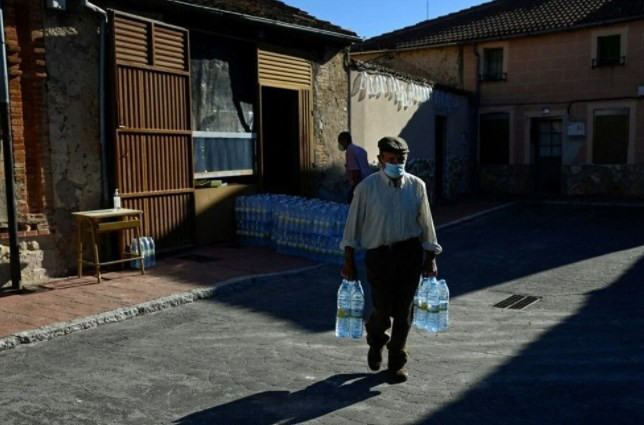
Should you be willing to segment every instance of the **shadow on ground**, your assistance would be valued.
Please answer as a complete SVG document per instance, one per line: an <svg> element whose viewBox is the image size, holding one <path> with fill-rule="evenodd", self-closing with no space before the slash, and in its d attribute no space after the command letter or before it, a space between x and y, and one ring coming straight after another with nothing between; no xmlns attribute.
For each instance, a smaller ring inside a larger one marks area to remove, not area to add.
<svg viewBox="0 0 644 425"><path fill-rule="evenodd" d="M295 392L283 391L267 391L255 394L241 399L192 414L173 422L179 425L216 424L251 424L255 425L284 424L296 424L311 420L381 394L372 388L385 382L385 372L374 374L339 374L311 385L300 391Z"/></svg>
<svg viewBox="0 0 644 425"><path fill-rule="evenodd" d="M517 279L644 244L644 228L642 224L643 208L613 208L519 204L466 223L441 230L438 235L445 252L438 257L439 275L449 282L452 299L470 292L492 287ZM340 282L339 265L327 265L319 270L316 275L306 274L306 281L301 281L301 286L293 287L294 278L264 284L252 292L241 290L234 294L227 294L211 299L216 303L221 302L269 315L281 320L289 321L309 332L324 332L333 330L335 309L335 295ZM366 313L370 311L370 296L364 270L359 270L367 300ZM309 314L314 307L316 314Z"/></svg>
<svg viewBox="0 0 644 425"><path fill-rule="evenodd" d="M429 424L456 424L471 423L496 424L644 424L644 339L642 332L644 321L642 298L644 294L644 259L640 259L631 269L609 287L592 293L586 304L575 316L555 327L491 374L465 395L421 422Z"/></svg>
<svg viewBox="0 0 644 425"><path fill-rule="evenodd" d="M439 258L439 272L448 280L454 297L584 261L577 266L576 279L598 280L598 276L613 276L601 290L585 291L583 282L576 283L586 301L576 314L558 324L490 374L462 396L419 423L454 424L475 423L501 425L534 424L644 424L644 304L644 259L639 248L644 244L643 210L639 208L548 206L526 204L516 206L465 224L443 230L438 236L446 251ZM295 289L291 282L277 282L254 294L254 298L241 294L216 300L255 310L284 320L288 320L311 332L332 331L338 279L329 278L337 271L330 266L320 270L319 278L310 279ZM617 278L607 270L593 266L593 260L608 262L604 267L613 267L603 256L622 252L621 259L627 257L631 268ZM275 397L290 400L305 399L304 395L262 393L239 401L244 405L254 405L253 401L274 406ZM565 283L565 270L554 274ZM534 276L532 288L538 290L539 279ZM331 403L328 408L342 408L342 404ZM295 417L302 413L296 409L288 417ZM220 406L210 411L222 412ZM540 295L556 297L557 293ZM312 417L322 413L314 410Z"/></svg>

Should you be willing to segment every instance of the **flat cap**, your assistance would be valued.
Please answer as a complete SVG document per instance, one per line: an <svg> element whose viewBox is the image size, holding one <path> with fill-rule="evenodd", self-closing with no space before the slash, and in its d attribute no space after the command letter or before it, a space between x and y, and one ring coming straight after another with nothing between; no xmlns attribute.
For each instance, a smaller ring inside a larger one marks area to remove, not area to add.
<svg viewBox="0 0 644 425"><path fill-rule="evenodd" d="M394 136L388 136L384 137L378 141L378 146L379 150L383 151L392 152L408 153L409 149L407 144L403 138Z"/></svg>

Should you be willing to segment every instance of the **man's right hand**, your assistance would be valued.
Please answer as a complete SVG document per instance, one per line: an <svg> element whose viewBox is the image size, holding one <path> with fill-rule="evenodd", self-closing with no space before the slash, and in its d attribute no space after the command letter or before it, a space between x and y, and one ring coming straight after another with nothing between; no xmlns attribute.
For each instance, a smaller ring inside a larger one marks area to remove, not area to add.
<svg viewBox="0 0 644 425"><path fill-rule="evenodd" d="M355 281L357 278L357 270L354 259L347 259L345 258L343 266L341 270L341 276L345 279L349 280L350 281Z"/></svg>

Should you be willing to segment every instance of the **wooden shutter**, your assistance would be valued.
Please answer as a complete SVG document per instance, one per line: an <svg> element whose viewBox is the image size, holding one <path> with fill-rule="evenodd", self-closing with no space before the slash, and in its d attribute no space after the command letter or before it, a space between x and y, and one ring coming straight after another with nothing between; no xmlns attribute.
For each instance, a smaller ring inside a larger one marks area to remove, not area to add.
<svg viewBox="0 0 644 425"><path fill-rule="evenodd" d="M312 71L310 61L300 58L279 53L272 52L260 49L258 52L258 73L260 84L268 86L290 88L298 88L310 90L312 81Z"/></svg>
<svg viewBox="0 0 644 425"><path fill-rule="evenodd" d="M113 35L114 89L116 112L116 126L114 134L116 186L121 192L123 207L144 210L143 233L154 238L160 251L193 245L194 200L192 141L190 106L189 39L187 30L147 19L112 11L110 15ZM125 245L131 236L127 234L119 244Z"/></svg>

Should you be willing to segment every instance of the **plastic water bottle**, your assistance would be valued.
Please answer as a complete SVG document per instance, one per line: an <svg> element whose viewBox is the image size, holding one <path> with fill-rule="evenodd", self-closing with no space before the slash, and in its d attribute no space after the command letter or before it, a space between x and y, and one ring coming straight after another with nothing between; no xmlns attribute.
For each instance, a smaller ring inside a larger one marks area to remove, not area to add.
<svg viewBox="0 0 644 425"><path fill-rule="evenodd" d="M449 289L446 280L442 279L438 281L438 305L439 309L438 316L438 330L445 330L448 326L448 319L449 297Z"/></svg>
<svg viewBox="0 0 644 425"><path fill-rule="evenodd" d="M351 294L351 309L350 332L351 338L358 339L363 337L363 316L365 300L363 289L359 280L357 280L350 283L352 287Z"/></svg>
<svg viewBox="0 0 644 425"><path fill-rule="evenodd" d="M139 256L139 246L137 238L132 238L130 245L130 253L135 256ZM134 268L135 269L140 269L141 267L141 263L139 259L135 259L130 262L130 267Z"/></svg>
<svg viewBox="0 0 644 425"><path fill-rule="evenodd" d="M427 322L427 294L429 287L429 279L427 278L421 277L414 299L414 304L413 325L420 329L425 329Z"/></svg>
<svg viewBox="0 0 644 425"><path fill-rule="evenodd" d="M148 244L146 240L145 241L145 236L141 236L139 239L141 247L141 255L143 258L142 263L143 261L143 265L147 270L148 266Z"/></svg>
<svg viewBox="0 0 644 425"><path fill-rule="evenodd" d="M116 209L120 209L121 207L121 198L118 189L115 189L115 192L113 196L113 208Z"/></svg>
<svg viewBox="0 0 644 425"><path fill-rule="evenodd" d="M150 250L150 266L152 266L156 265L156 249L154 240L152 237L148 237L148 242Z"/></svg>
<svg viewBox="0 0 644 425"><path fill-rule="evenodd" d="M351 304L351 284L345 279L343 279L338 291L337 296L336 332L336 337L341 338L350 338L350 326Z"/></svg>
<svg viewBox="0 0 644 425"><path fill-rule="evenodd" d="M439 329L439 322L438 318L439 312L439 296L438 283L435 277L431 277L427 280L429 280L427 295L426 299L427 309L427 320L425 325L425 329L431 332L437 332Z"/></svg>

